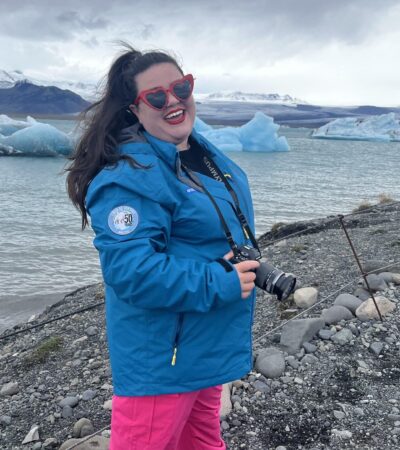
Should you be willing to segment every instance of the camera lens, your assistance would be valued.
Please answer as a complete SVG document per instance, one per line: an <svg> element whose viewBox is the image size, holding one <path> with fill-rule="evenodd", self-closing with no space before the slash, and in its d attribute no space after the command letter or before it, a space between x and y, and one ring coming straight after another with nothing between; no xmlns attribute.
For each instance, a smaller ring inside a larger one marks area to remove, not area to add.
<svg viewBox="0 0 400 450"><path fill-rule="evenodd" d="M289 275L282 274L282 276L278 279L273 288L273 294L277 295L278 300L285 300L293 291L296 283L296 279L293 276Z"/></svg>
<svg viewBox="0 0 400 450"><path fill-rule="evenodd" d="M285 273L278 269L268 264L269 263L262 262L256 272L256 277L255 284L260 288L272 294L277 296L278 300L284 300L293 292L296 282L296 278L290 275L286 275Z"/></svg>

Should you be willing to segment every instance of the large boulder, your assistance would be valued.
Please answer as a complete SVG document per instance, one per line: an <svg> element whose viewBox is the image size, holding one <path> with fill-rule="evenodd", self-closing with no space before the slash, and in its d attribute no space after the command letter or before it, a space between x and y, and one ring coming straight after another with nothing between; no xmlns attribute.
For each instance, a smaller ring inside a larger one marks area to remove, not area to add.
<svg viewBox="0 0 400 450"><path fill-rule="evenodd" d="M387 261L371 260L367 260L363 262L363 268L365 273L373 272L377 274L379 273L386 272L389 270L396 273L400 273L400 264L393 264L388 267L385 267L389 265Z"/></svg>
<svg viewBox="0 0 400 450"><path fill-rule="evenodd" d="M375 274L370 274L366 276L366 279L371 290L374 291L382 291L386 289L387 289L388 285L387 284L379 275ZM362 282L362 286L366 289L368 288L365 280L363 278Z"/></svg>
<svg viewBox="0 0 400 450"><path fill-rule="evenodd" d="M277 378L282 375L285 369L285 361L283 353L279 350L275 348L272 347L260 350L255 363L255 369L264 376L268 378Z"/></svg>
<svg viewBox="0 0 400 450"><path fill-rule="evenodd" d="M365 321L373 319L379 319L378 313L372 298L370 298L359 306L356 311L356 315L360 320ZM394 310L396 306L393 302L382 296L376 296L375 299L379 310L382 316L384 316Z"/></svg>
<svg viewBox="0 0 400 450"><path fill-rule="evenodd" d="M343 306L349 310L354 314L355 314L356 309L361 305L362 301L362 300L354 295L353 295L345 293L341 294L335 299L334 304L335 305ZM369 298L369 296L365 299Z"/></svg>
<svg viewBox="0 0 400 450"><path fill-rule="evenodd" d="M324 320L320 318L308 318L306 319L299 319L290 321L283 326L281 334L280 343L288 353L293 354L297 353L303 343L310 341L318 331L325 326Z"/></svg>
<svg viewBox="0 0 400 450"><path fill-rule="evenodd" d="M316 288L312 287L306 287L298 289L294 292L294 300L297 306L301 308L308 308L316 303L318 295L318 291Z"/></svg>
<svg viewBox="0 0 400 450"><path fill-rule="evenodd" d="M323 310L321 315L321 319L325 320L325 323L329 325L338 323L342 320L350 320L354 317L351 311L347 308L339 305L335 305L331 307Z"/></svg>

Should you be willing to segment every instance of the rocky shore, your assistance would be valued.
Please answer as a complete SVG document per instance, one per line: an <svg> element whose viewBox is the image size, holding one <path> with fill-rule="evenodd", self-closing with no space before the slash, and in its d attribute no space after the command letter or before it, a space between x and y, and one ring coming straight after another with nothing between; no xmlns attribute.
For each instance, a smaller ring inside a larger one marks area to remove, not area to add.
<svg viewBox="0 0 400 450"><path fill-rule="evenodd" d="M247 376L224 387L224 400L221 415L221 428L229 450L354 449L398 449L400 445L400 243L399 231L400 209L399 204L371 210L346 219L350 235L367 272L391 265L367 277L384 319L380 321L360 277L358 268L340 225L329 218L278 226L260 238L264 257L276 267L295 274L298 280L297 292L285 302L277 302L274 297L259 290L253 330L254 342L254 369ZM96 436L75 447L82 450L87 448L108 449L112 386L105 332L103 287L94 285L73 292L38 316L3 333L0 337L92 305L96 306L0 341L0 449L67 449L95 432L100 431ZM269 242L275 239L281 239L273 245Z"/></svg>

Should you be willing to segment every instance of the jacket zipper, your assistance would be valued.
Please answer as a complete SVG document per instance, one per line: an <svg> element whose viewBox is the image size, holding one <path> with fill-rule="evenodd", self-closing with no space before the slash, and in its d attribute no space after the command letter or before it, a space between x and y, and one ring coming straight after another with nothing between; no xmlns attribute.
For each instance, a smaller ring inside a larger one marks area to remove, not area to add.
<svg viewBox="0 0 400 450"><path fill-rule="evenodd" d="M183 322L184 314L180 313L178 318L176 330L174 338L173 347L173 353L171 363L172 366L175 366L176 362L177 349L179 341L181 331Z"/></svg>

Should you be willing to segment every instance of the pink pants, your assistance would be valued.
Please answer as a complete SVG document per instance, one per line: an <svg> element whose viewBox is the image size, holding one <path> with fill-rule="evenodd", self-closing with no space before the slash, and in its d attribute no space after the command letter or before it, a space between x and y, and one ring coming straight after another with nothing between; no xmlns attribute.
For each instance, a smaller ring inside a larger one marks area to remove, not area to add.
<svg viewBox="0 0 400 450"><path fill-rule="evenodd" d="M111 435L110 450L225 450L226 446L221 438L219 414L222 386L216 386L196 391L177 394L169 394L149 396L139 396L133 397L113 395L112 402Z"/></svg>

